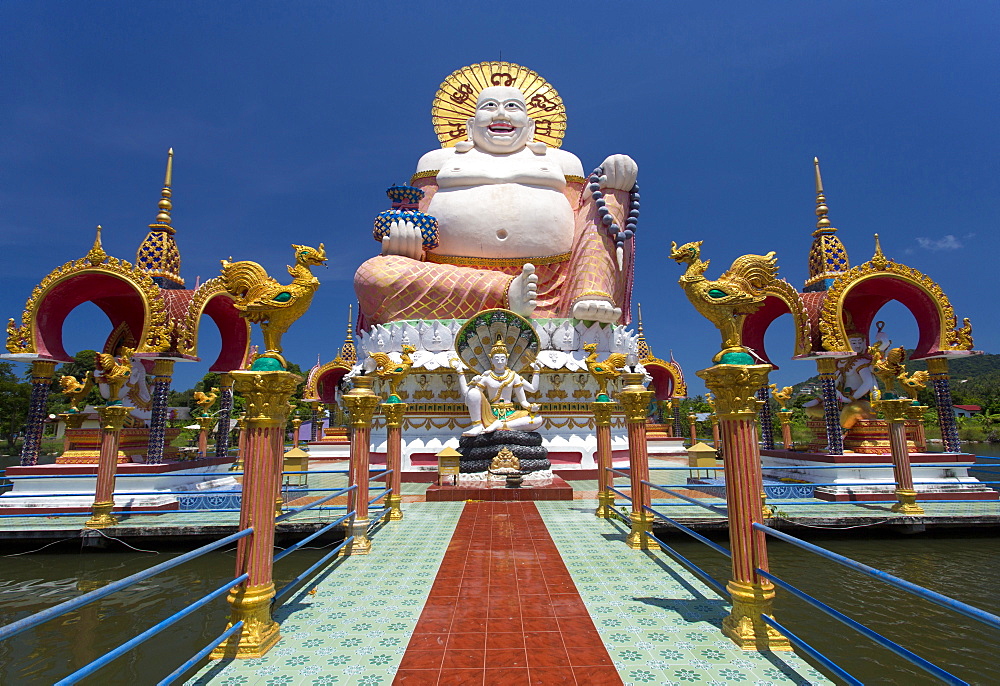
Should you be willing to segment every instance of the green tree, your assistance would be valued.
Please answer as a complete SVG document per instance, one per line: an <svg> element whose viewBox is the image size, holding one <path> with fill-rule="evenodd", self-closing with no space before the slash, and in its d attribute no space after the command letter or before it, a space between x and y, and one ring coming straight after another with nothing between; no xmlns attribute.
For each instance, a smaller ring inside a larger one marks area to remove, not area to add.
<svg viewBox="0 0 1000 686"><path fill-rule="evenodd" d="M9 362L0 362L0 436L6 440L8 452L12 454L16 448L16 440L18 435L23 429L27 418L31 393L31 384L20 380Z"/></svg>
<svg viewBox="0 0 1000 686"><path fill-rule="evenodd" d="M71 404L59 391L59 381L64 376L74 376L78 382L85 382L86 378L91 375L96 368L96 350L82 350L75 355L72 362L65 363L56 370L52 391L49 395L47 409L49 414L59 414L65 412ZM104 402L99 393L96 383L88 395L78 404L81 410L88 405L102 405Z"/></svg>

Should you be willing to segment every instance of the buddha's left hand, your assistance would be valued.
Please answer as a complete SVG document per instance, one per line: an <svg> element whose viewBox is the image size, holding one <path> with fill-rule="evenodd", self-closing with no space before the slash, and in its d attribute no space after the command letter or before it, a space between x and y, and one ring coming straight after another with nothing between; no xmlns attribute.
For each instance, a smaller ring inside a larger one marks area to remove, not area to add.
<svg viewBox="0 0 1000 686"><path fill-rule="evenodd" d="M631 190L637 179L638 168L636 162L627 155L615 154L606 158L601 166L604 173L601 184L603 188L627 191Z"/></svg>

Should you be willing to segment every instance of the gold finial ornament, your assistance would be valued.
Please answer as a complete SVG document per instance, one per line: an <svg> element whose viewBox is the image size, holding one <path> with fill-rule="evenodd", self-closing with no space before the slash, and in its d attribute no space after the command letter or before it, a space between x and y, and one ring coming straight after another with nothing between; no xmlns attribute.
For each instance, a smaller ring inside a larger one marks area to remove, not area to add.
<svg viewBox="0 0 1000 686"><path fill-rule="evenodd" d="M172 208L171 197L173 149L171 147L168 151L168 157L165 175L164 187L161 191L161 199L158 204L160 211L156 217L156 223L166 225L170 225L171 219L169 212Z"/></svg>
<svg viewBox="0 0 1000 686"><path fill-rule="evenodd" d="M266 351L255 360L252 367L253 371L272 371L287 368L282 353L281 338L291 325L306 312L320 281L310 272L313 266L324 265L327 260L324 244L320 243L318 249L302 245L294 245L296 264L287 268L294 281L287 285L282 285L268 275L262 265L249 261L230 262L222 259L221 278L226 290L235 297L234 305L244 318L261 325ZM261 359L270 359L275 362L261 362Z"/></svg>
<svg viewBox="0 0 1000 686"><path fill-rule="evenodd" d="M390 392L386 402L391 403L398 403L402 400L398 395L398 386L409 373L412 363L411 354L417 350L414 345L403 344L400 362L395 362L388 354L380 352L369 353L369 357L375 360L376 366L375 373L380 379L389 383Z"/></svg>
<svg viewBox="0 0 1000 686"><path fill-rule="evenodd" d="M90 250L86 255L84 259L88 261L91 265L96 266L104 261L108 254L103 249L101 237L102 226L97 224L94 242Z"/></svg>
<svg viewBox="0 0 1000 686"><path fill-rule="evenodd" d="M886 258L882 250L880 242L879 233L874 233L875 251L873 256L870 261L878 270L883 270L888 266L889 262L888 258Z"/></svg>
<svg viewBox="0 0 1000 686"><path fill-rule="evenodd" d="M782 411L788 410L787 405L792 395L793 387L789 386L785 386L779 391L776 384L768 384L771 391L771 396L778 402Z"/></svg>
<svg viewBox="0 0 1000 686"><path fill-rule="evenodd" d="M219 389L218 387L214 387L207 393L200 391L195 391L193 397L203 417L204 416L208 416L208 411L214 404L217 398Z"/></svg>
<svg viewBox="0 0 1000 686"><path fill-rule="evenodd" d="M474 116L479 95L486 87L505 86L519 89L524 96L528 115L535 123L534 139L555 148L560 147L566 130L566 115L564 103L556 90L544 79L535 72L517 64L499 61L474 64L457 70L442 82L434 98L431 111L433 125L442 147L451 147L460 141L467 140L467 121Z"/></svg>
<svg viewBox="0 0 1000 686"><path fill-rule="evenodd" d="M762 306L766 297L775 290L780 281L777 277L777 261L773 251L765 255L744 255L737 258L729 269L716 280L710 281L703 276L711 261L700 261L701 240L678 247L673 241L670 258L688 266L679 283L696 309L719 329L722 336L722 348L712 359L717 363L754 364L754 358L742 343L742 330L744 319Z"/></svg>
<svg viewBox="0 0 1000 686"><path fill-rule="evenodd" d="M108 405L115 405L120 404L119 397L122 388L128 380L132 371L132 365L131 358L136 350L126 347L121 349L118 356L102 353L96 355L101 371L99 379L109 387Z"/></svg>
<svg viewBox="0 0 1000 686"><path fill-rule="evenodd" d="M83 382L78 381L76 377L71 375L67 375L60 378L59 383L61 392L70 402L69 414L73 414L79 411L78 405L89 393L93 385L94 380L93 375L89 374L85 378Z"/></svg>
<svg viewBox="0 0 1000 686"><path fill-rule="evenodd" d="M584 360L591 375L597 382L599 386L597 400L606 402L610 400L607 390L607 385L610 380L617 379L622 373L621 369L625 367L627 359L626 355L622 353L611 353L603 361L597 362L597 343L586 343L582 348L589 354Z"/></svg>

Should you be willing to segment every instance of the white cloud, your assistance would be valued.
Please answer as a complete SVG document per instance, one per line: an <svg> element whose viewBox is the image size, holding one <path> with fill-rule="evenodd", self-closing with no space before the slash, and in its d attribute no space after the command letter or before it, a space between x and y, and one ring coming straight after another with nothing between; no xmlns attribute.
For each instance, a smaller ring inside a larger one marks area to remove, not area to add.
<svg viewBox="0 0 1000 686"><path fill-rule="evenodd" d="M916 240L919 246L924 249L933 251L948 250L957 250L964 246L954 235L948 234L937 240L923 237L917 237Z"/></svg>

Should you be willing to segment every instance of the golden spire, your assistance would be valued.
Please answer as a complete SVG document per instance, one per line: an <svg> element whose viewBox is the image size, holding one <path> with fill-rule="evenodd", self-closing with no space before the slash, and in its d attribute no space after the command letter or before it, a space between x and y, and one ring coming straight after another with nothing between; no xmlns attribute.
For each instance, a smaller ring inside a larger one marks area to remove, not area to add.
<svg viewBox="0 0 1000 686"><path fill-rule="evenodd" d="M883 269L887 266L889 261L883 253L880 243L879 234L875 232L874 236L875 246L875 251L873 256L870 261L877 269Z"/></svg>
<svg viewBox="0 0 1000 686"><path fill-rule="evenodd" d="M642 322L641 303L637 303L637 310L638 314L637 321L637 339L636 343L637 349L637 356L640 361L652 358L652 354L644 335L643 323Z"/></svg>
<svg viewBox="0 0 1000 686"><path fill-rule="evenodd" d="M836 235L837 229L832 226L828 217L828 208L824 191L818 158L814 157L814 169L816 193L816 206L815 213L818 219L815 230L812 234L813 240L809 255L809 278L805 281L804 288L806 292L826 290L831 280L850 269L846 248Z"/></svg>
<svg viewBox="0 0 1000 686"><path fill-rule="evenodd" d="M349 310L346 335L345 340L338 354L337 358L353 364L357 362L357 357L356 350L353 339L352 325L353 321L353 305L349 303Z"/></svg>
<svg viewBox="0 0 1000 686"><path fill-rule="evenodd" d="M173 148L168 149L168 156L166 168L164 186L161 192L161 199L158 204L160 211L157 215L155 221L157 225L162 225L169 226L171 222L170 211L172 207L171 199L172 172Z"/></svg>
<svg viewBox="0 0 1000 686"><path fill-rule="evenodd" d="M814 162L816 193L816 208L815 212L818 218L817 225L817 231L812 234L815 237L824 233L832 233L837 230L832 227L829 219L827 215L829 209L826 203L818 158L814 156Z"/></svg>
<svg viewBox="0 0 1000 686"><path fill-rule="evenodd" d="M150 231L137 250L136 265L151 275L161 288L175 289L184 287L184 281L180 276L181 259L174 237L176 231L171 225L172 220L170 214L172 207L171 197L173 149L169 148L164 183L158 205L159 211L153 223L149 225Z"/></svg>
<svg viewBox="0 0 1000 686"><path fill-rule="evenodd" d="M85 257L91 264L95 266L101 263L106 256L106 253L103 249L101 237L101 233L102 229L101 225L97 225L95 238L92 247Z"/></svg>

